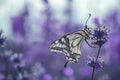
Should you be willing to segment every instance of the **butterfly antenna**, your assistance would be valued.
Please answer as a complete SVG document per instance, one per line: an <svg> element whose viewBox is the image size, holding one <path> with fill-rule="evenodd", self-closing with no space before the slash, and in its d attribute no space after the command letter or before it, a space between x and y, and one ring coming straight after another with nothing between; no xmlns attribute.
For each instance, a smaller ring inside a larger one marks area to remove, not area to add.
<svg viewBox="0 0 120 80"><path fill-rule="evenodd" d="M91 15L90 13L85 23L85 27L87 23L91 16Z"/></svg>

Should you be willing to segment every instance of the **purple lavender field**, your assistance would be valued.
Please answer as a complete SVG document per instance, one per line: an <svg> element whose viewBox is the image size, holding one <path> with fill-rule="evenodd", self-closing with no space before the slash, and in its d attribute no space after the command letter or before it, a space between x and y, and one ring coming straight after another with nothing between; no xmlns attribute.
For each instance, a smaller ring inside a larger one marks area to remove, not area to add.
<svg viewBox="0 0 120 80"><path fill-rule="evenodd" d="M0 80L91 80L92 70L92 68L86 64L89 55L90 56L96 56L97 54L98 48L92 48L88 46L86 42L83 42L82 47L82 53L81 57L78 62L79 63L69 63L66 69L64 66L66 60L64 54L59 54L61 53L56 54L52 53L49 48L52 42L57 39L62 38L60 37L64 35L70 33L74 31L83 29L84 25L89 13L92 15L90 19L87 23L88 27L96 27L96 24L104 25L107 26L110 31L108 34L109 39L108 40L102 47L100 53L100 57L104 60L101 66L101 68L95 70L95 79L93 80L120 80L120 24L120 1L118 0L97 0L90 1L88 0L80 1L82 0L0 0Z"/></svg>

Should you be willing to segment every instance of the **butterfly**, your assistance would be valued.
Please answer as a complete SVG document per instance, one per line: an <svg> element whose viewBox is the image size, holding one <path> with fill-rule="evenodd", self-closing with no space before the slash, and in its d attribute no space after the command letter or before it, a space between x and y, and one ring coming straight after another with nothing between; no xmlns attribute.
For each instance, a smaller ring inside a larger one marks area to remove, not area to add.
<svg viewBox="0 0 120 80"><path fill-rule="evenodd" d="M87 28L87 25L84 26L86 27L82 30L75 31L71 33L67 34L63 36L59 39L55 40L50 46L50 51L56 53L63 53L65 56L67 61L66 62L64 66L65 67L67 67L67 65L70 61L71 62L77 63L81 56L81 46L84 40L90 47L97 47L93 44L92 43L90 39L90 35L89 35L91 30L88 26Z"/></svg>

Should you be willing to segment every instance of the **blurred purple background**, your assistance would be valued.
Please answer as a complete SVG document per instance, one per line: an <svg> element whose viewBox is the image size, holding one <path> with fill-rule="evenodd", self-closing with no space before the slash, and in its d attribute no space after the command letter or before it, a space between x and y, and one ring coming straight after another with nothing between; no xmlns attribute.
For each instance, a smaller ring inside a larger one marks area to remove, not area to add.
<svg viewBox="0 0 120 80"><path fill-rule="evenodd" d="M99 22L100 22L101 25L105 25L110 29L108 42L105 44L101 51L101 55L100 55L104 60L104 64L102 69L100 69L96 70L95 75L96 80L120 80L120 25L120 1L118 0L95 0L91 1L87 0L81 1L83 0L0 0L0 29L3 30L3 35L7 38L4 44L1 48L0 65L0 80L2 80L6 71L5 65L7 64L5 62L2 55L7 56L8 67L7 72L8 70L8 80L21 80L17 78L20 77L20 76L18 72L15 68L15 63L12 62L8 59L10 58L15 54L22 54L22 58L20 60L24 62L24 69L22 69L25 76L29 77L29 80L90 80L91 76L92 68L86 65L85 61L86 61L88 55L92 56L96 55L97 51L97 49L93 49L89 47L86 43L83 43L82 50L82 54L81 58L77 64L72 63L68 64L68 66L65 70L64 66L65 60L65 56L62 54L52 54L49 49L50 44L55 40L59 38L67 33L71 33L73 31L79 30L83 28L85 21L87 18L89 13L93 14L88 24L88 26L93 27L97 26L95 24Z"/></svg>

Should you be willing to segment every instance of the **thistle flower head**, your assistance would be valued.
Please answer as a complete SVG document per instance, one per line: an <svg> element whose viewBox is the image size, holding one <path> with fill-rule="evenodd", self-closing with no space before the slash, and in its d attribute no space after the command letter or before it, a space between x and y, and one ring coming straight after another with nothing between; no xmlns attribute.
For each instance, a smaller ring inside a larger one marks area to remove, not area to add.
<svg viewBox="0 0 120 80"><path fill-rule="evenodd" d="M87 65L91 67L95 67L96 69L101 68L104 66L102 65L104 61L105 60L103 60L100 58L99 57L97 61L96 62L95 57L92 57L88 56L88 60L86 61Z"/></svg>
<svg viewBox="0 0 120 80"><path fill-rule="evenodd" d="M107 42L108 40L108 33L109 31L107 27L105 26L101 27L98 27L94 29L91 33L91 37L92 43L96 45L101 46Z"/></svg>

